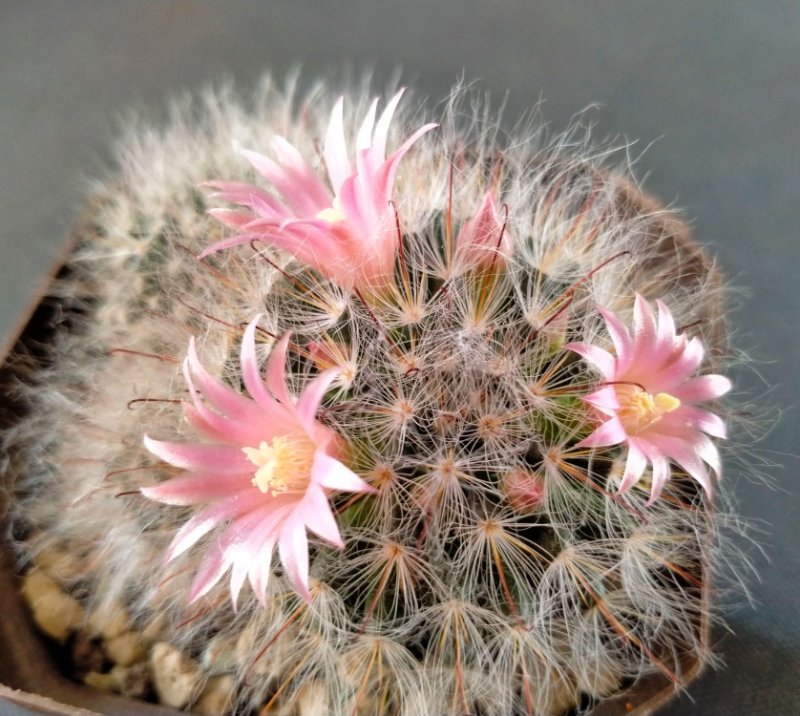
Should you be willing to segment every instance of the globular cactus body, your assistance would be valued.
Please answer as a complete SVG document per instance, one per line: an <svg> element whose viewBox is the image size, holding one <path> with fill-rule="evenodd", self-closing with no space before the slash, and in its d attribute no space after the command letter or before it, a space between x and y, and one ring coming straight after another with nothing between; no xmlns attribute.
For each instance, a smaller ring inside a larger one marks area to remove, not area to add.
<svg viewBox="0 0 800 716"><path fill-rule="evenodd" d="M121 176L97 188L63 293L85 297L75 331L58 339L53 366L39 375L33 414L17 429L16 440L30 444L17 518L31 533L23 546L31 558L57 544L80 556L83 568L72 584L90 585L91 609L121 602L137 623L199 658L212 646L236 676L238 705L282 714L295 705L310 714L519 714L556 716L616 692L642 675L658 670L679 684L686 653L704 660L705 581L715 547L708 497L716 450L702 431L721 436L713 417L691 413L692 427L656 443L653 426L724 392L725 381L676 397L685 380L721 360L719 289L709 262L686 240L681 223L646 201L572 134L549 142L531 132L500 147L492 120L465 117L457 95L436 128L388 138L401 155L385 154L389 117L351 136L358 159L351 165L333 140L343 109L320 90L297 100L266 83L255 108L247 112L225 93L206 98L200 120L181 109L164 132L136 130L124 146ZM178 527L227 495L216 472L200 499L165 499L170 486L202 471L196 460L176 457L176 445L234 445L253 470L235 489L278 502L311 473L317 450L286 435L335 435L329 459L364 483L325 483L324 496L339 535L313 520L284 539L249 513L223 512L161 571L159 565ZM239 443L180 406L234 420L236 410L224 411L224 390L246 414L263 388L278 404L268 416L277 422L325 377L326 382L302 427ZM662 368L686 363L667 388L649 388L646 371L622 370L624 330L635 332L626 346L641 363L648 329L660 340ZM246 375L245 351L256 374L268 365L283 336L285 376L258 389ZM250 160L272 182L252 176L231 145L265 149L272 137L277 161ZM217 563L201 557L248 540L258 567L222 550ZM373 196L348 176L378 176L385 158L388 173ZM326 161L330 183L307 177L291 145L315 172ZM181 368L192 336L197 353L188 370L189 391ZM294 193L280 183L291 171L306 193ZM217 399L201 383L200 370L218 381ZM606 402L599 406L583 399L604 388ZM222 198L210 199L201 184L210 179ZM615 420L614 440L596 431ZM697 461L686 458L686 446L703 448ZM664 302L656 320L649 301ZM335 253L347 241L348 263ZM233 607L228 579L237 580Z"/></svg>

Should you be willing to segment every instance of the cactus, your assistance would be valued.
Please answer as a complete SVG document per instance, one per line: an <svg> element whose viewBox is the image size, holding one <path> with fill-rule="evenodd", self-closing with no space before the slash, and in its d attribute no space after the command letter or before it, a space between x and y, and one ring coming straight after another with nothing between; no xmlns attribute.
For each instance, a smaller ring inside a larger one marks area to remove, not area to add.
<svg viewBox="0 0 800 716"><path fill-rule="evenodd" d="M413 714L560 715L595 702L656 671L680 686L687 654L705 662L706 583L717 551L708 466L720 471L713 437L724 437L724 421L695 404L718 398L730 385L709 371L723 364L720 289L710 264L685 239L677 219L635 192L623 166L611 171L608 151L593 149L578 128L552 139L530 126L505 140L491 115L456 91L434 127L388 134L397 96L373 128L376 109L354 96L339 104L325 87L303 94L265 81L250 108L225 89L174 109L166 130L136 126L121 145L119 175L95 186L76 252L55 291L73 308L71 330L58 333L51 364L38 373L30 397L34 408L8 439L26 448L15 510L23 561L56 547L80 558L81 569L67 581L92 613L122 604L141 630L207 663L209 673L235 673L237 708L264 713ZM247 492L247 510L224 499ZM350 118L368 116L357 138ZM270 150L274 160L235 147ZM345 146L355 143L358 160L352 165ZM317 485L313 506L301 501Z"/></svg>

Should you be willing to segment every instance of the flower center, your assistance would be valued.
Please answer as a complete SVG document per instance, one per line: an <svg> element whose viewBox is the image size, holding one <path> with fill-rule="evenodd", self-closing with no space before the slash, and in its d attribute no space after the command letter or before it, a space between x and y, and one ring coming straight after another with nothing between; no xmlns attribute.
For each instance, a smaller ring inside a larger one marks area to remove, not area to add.
<svg viewBox="0 0 800 716"><path fill-rule="evenodd" d="M654 395L637 386L631 385L617 385L616 389L617 397L620 404L618 415L627 432L634 435L638 434L661 419L664 415L673 411L680 407L681 401L677 398L667 393L658 393Z"/></svg>
<svg viewBox="0 0 800 716"><path fill-rule="evenodd" d="M346 217L341 208L340 202L338 197L333 197L332 206L322 210L317 213L316 218L327 221L330 223L335 223L344 220Z"/></svg>
<svg viewBox="0 0 800 716"><path fill-rule="evenodd" d="M302 434L289 434L273 438L270 442L262 441L257 448L249 447L241 449L257 469L251 483L263 493L274 496L290 492L303 492L309 485L316 446L308 437Z"/></svg>

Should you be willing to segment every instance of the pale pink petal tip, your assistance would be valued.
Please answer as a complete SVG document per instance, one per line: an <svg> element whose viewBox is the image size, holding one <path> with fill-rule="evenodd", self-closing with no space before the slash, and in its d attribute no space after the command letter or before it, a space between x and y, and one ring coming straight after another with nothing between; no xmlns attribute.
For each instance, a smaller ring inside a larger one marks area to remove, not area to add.
<svg viewBox="0 0 800 716"><path fill-rule="evenodd" d="M512 242L503 217L491 192L486 192L475 215L463 224L456 239L457 258L466 268L486 270L499 265L504 265L511 251Z"/></svg>
<svg viewBox="0 0 800 716"><path fill-rule="evenodd" d="M140 488L143 496L169 505L202 506L176 533L166 556L171 561L186 552L212 531L219 535L209 542L208 552L196 574L187 600L197 601L210 592L229 569L231 600L236 607L244 582L249 578L256 598L264 604L271 571L271 556L276 546L288 584L305 600L310 602L308 531L333 548L344 548L344 541L329 501L330 492L372 493L374 489L340 461L337 435L316 419L316 413L337 371L327 371L308 383L297 400L286 385L285 365L289 343L287 334L274 345L263 376L256 348L258 315L245 329L240 359L241 377L248 394L238 393L210 374L200 362L193 339L183 368L192 402L185 405L187 417L209 439L196 442L169 442L144 436L144 445L152 454L184 472L158 485Z"/></svg>
<svg viewBox="0 0 800 716"><path fill-rule="evenodd" d="M647 464L652 465L652 484L648 505L657 500L671 476L670 462L680 467L711 497L713 483L709 469L719 478L721 466L717 449L708 436L726 437L725 421L710 411L696 407L700 403L719 398L732 388L729 378L716 374L695 375L705 354L701 341L676 332L674 319L667 305L658 300L656 312L642 295L637 294L634 301L633 324L630 328L614 313L604 308L598 309L606 324L611 346L599 346L582 342L569 343L566 347L579 355L600 372L603 380L595 390L583 398L593 411L599 424L590 435L578 443L577 447L604 447L627 444L628 450L625 467L619 486L620 493L627 491L645 475Z"/></svg>

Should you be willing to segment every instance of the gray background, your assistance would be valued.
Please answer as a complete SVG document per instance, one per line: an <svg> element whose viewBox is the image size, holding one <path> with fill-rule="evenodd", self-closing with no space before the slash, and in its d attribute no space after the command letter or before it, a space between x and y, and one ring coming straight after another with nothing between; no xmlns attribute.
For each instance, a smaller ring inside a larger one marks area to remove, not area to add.
<svg viewBox="0 0 800 716"><path fill-rule="evenodd" d="M743 513L761 528L769 562L756 553L761 581L750 581L757 609L741 608L730 615L731 634L716 633L728 670L708 673L664 714L787 716L800 713L800 560L796 543L800 521L795 440L798 432L800 317L798 210L800 203L800 7L798 0L737 2L733 0L606 0L602 2L495 0L397 0L218 2L160 1L5 1L0 1L0 334L6 335L35 294L80 204L85 178L104 171L119 114L130 107L156 112L168 95L230 74L246 86L267 68L279 75L300 61L308 78L337 67L375 67L380 77L400 66L406 83L437 101L462 73L499 99L509 90L508 120L544 97L543 113L555 129L566 127L571 114L595 102L603 106L590 114L598 137L619 134L651 146L637 164L649 190L685 209L700 240L712 246L735 287L746 290L733 317L737 345L758 360L754 368L736 373L740 391L785 414L745 457L751 463L774 462L772 489L737 476L736 465L728 471L728 486L737 496Z"/></svg>

